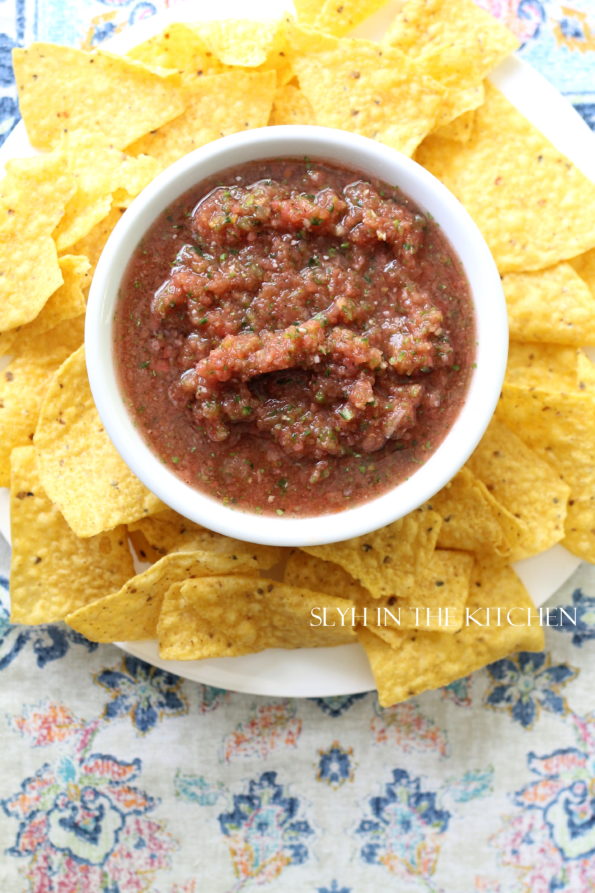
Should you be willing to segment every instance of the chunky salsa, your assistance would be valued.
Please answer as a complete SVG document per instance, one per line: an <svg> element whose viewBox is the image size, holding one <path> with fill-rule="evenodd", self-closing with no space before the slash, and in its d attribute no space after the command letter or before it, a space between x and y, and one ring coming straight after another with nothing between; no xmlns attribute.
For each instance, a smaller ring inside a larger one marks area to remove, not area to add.
<svg viewBox="0 0 595 893"><path fill-rule="evenodd" d="M184 481L234 507L271 514L302 516L338 511L377 496L411 474L431 455L450 428L464 399L475 350L474 316L468 286L457 257L435 223L395 186L325 161L278 159L244 164L204 182L181 197L151 227L134 253L125 277L116 316L115 339L121 381L133 418L149 444Z"/></svg>

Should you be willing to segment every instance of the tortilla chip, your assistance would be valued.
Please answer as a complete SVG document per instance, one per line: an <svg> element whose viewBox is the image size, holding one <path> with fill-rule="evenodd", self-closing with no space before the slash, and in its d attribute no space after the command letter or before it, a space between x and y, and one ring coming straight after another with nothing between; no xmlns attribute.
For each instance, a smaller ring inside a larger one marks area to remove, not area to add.
<svg viewBox="0 0 595 893"><path fill-rule="evenodd" d="M74 130L61 141L60 146L68 170L76 180L77 190L66 206L65 213L54 233L58 250L63 251L88 234L92 228L110 213L114 194L119 203L127 204L153 180L160 169L157 160L146 155L135 158L115 148L109 139Z"/></svg>
<svg viewBox="0 0 595 893"><path fill-rule="evenodd" d="M495 66L518 47L519 41L502 23L471 0L407 0L397 14L384 39L386 43L412 55L416 62L428 75L446 85L457 88L479 84Z"/></svg>
<svg viewBox="0 0 595 893"><path fill-rule="evenodd" d="M496 260L501 273L541 269L578 254L595 243L595 185L550 144L547 139L514 108L495 87L486 81L486 101L477 111L474 133L468 143L462 145L431 135L419 148L415 159L441 180L461 201L479 226Z"/></svg>
<svg viewBox="0 0 595 893"><path fill-rule="evenodd" d="M413 61L397 50L368 42L342 39L334 49L322 50L314 55L294 56L292 62L299 79L300 87L315 111L317 124L346 130L376 139L408 155L412 154L421 141L433 129L444 93L444 88L421 72Z"/></svg>
<svg viewBox="0 0 595 893"><path fill-rule="evenodd" d="M393 595L398 587L405 585L414 578L418 571L427 564L434 550L440 529L441 519L436 512L423 507L389 525L367 535L332 544L303 548L307 553L339 565L366 588L374 598Z"/></svg>
<svg viewBox="0 0 595 893"><path fill-rule="evenodd" d="M497 410L498 417L511 428L522 432L524 441L561 476L570 489L570 496L565 524L565 536L562 542L571 552L595 564L595 401L591 393L579 391L575 393L554 393L542 388L525 388L512 384L505 384Z"/></svg>
<svg viewBox="0 0 595 893"><path fill-rule="evenodd" d="M370 597L368 591L352 577L339 565L308 554L300 550L292 550L285 564L283 575L283 581L289 585L329 594L335 597L350 599L354 602L358 598Z"/></svg>
<svg viewBox="0 0 595 893"><path fill-rule="evenodd" d="M83 290L87 289L89 281L89 264L86 257L67 255L58 260L63 279L63 283L48 300L37 317L25 325L0 334L0 355L12 354L13 356L24 352L39 337L65 320L74 319L84 314L86 305Z"/></svg>
<svg viewBox="0 0 595 893"><path fill-rule="evenodd" d="M526 590L511 568L494 565L487 561L477 562L472 574L471 593L466 610L465 623L460 631L453 634L413 631L398 633L398 646L393 648L368 629L358 629L358 638L366 651L376 683L381 706L386 707L427 690L445 685L515 651L540 651L544 646L544 634L531 613L535 608ZM497 615L491 617L488 625L486 608L502 608L502 626L497 625ZM506 611L519 608L511 614L512 624L506 621Z"/></svg>
<svg viewBox="0 0 595 893"><path fill-rule="evenodd" d="M86 256L91 265L91 274L92 274L106 242L114 227L121 217L124 212L122 208L113 207L107 216L92 228L84 237L79 239L72 247L70 252Z"/></svg>
<svg viewBox="0 0 595 893"><path fill-rule="evenodd" d="M131 49L126 55L130 58L149 66L176 70L180 76L182 86L193 88L197 80L206 74L220 73L224 68L215 55L208 47L196 28L186 22L171 23L164 31Z"/></svg>
<svg viewBox="0 0 595 893"><path fill-rule="evenodd" d="M134 572L124 526L83 541L74 535L58 510L46 496L39 481L33 446L14 449L11 456L11 528L12 550L10 580L11 602L11 619L13 623L38 624L59 621L70 612L102 596L125 582Z"/></svg>
<svg viewBox="0 0 595 893"><path fill-rule="evenodd" d="M588 286L594 299L595 297L595 248L592 249L577 257L572 258L570 262L575 270Z"/></svg>
<svg viewBox="0 0 595 893"><path fill-rule="evenodd" d="M197 81L188 97L186 109L183 114L160 129L145 136L130 147L132 153L146 153L156 158L162 166L166 166L196 148L220 137L243 130L266 126L270 115L276 83L274 72L234 72L202 77Z"/></svg>
<svg viewBox="0 0 595 893"><path fill-rule="evenodd" d="M140 63L102 51L88 52L53 44L35 43L24 49L13 50L13 62L19 97L19 106L31 143L38 149L52 149L66 133L81 129L104 138L107 134L115 148L123 148L180 114L185 107L179 87L180 77L174 72L157 73Z"/></svg>
<svg viewBox="0 0 595 893"><path fill-rule="evenodd" d="M432 498L432 507L443 517L437 544L442 549L464 550L509 561L512 553L511 543L507 537L506 530L515 532L513 543L517 537L516 529L520 526L518 521L500 505L484 484L467 467L463 467L447 485Z"/></svg>
<svg viewBox="0 0 595 893"><path fill-rule="evenodd" d="M349 615L352 606L349 601L294 587L272 580L230 576L191 580L171 586L164 599L158 625L160 656L166 659L190 660L217 657L228 657L257 652L269 648L325 647L354 641L355 635ZM314 612L325 606L337 625L329 627L317 622ZM348 622L342 627L339 612L346 612Z"/></svg>
<svg viewBox="0 0 595 893"><path fill-rule="evenodd" d="M468 599L471 570L473 566L473 556L463 552L436 550L427 565L418 574L412 587L407 587L379 600L373 599L367 594L354 600L358 619L364 625L394 647L399 647L402 631L416 629L446 633L453 633L462 628L464 617L464 609Z"/></svg>
<svg viewBox="0 0 595 893"><path fill-rule="evenodd" d="M195 26L209 51L224 65L233 66L256 67L262 65L273 52L285 47L285 20L258 21L250 19L238 20L225 19L201 22Z"/></svg>
<svg viewBox="0 0 595 893"><path fill-rule="evenodd" d="M297 18L300 23L306 25L313 25L320 11L321 7L320 0L294 0L294 5L297 14Z"/></svg>
<svg viewBox="0 0 595 893"><path fill-rule="evenodd" d="M510 342L506 376L507 382L525 387L543 387L552 391L576 390L577 386L577 359L579 351L572 347L565 347L555 344Z"/></svg>
<svg viewBox="0 0 595 893"><path fill-rule="evenodd" d="M318 4L319 12L313 24L319 29L341 37L346 34L387 4L387 0L323 0Z"/></svg>
<svg viewBox="0 0 595 893"><path fill-rule="evenodd" d="M0 373L0 486L8 486L10 479L10 453L15 447L31 445L44 395L48 388L53 374L70 354L82 343L84 332L84 318L64 322L35 339L14 358Z"/></svg>
<svg viewBox="0 0 595 893"><path fill-rule="evenodd" d="M163 504L133 475L118 454L108 437L94 405L86 374L84 346L67 359L52 378L44 398L34 439L41 482L50 499L56 504L75 533L82 537L92 536L121 524L125 524L163 508Z"/></svg>
<svg viewBox="0 0 595 893"><path fill-rule="evenodd" d="M594 398L595 396L595 364L582 351L578 351L577 360L577 386L579 391L589 391Z"/></svg>
<svg viewBox="0 0 595 893"><path fill-rule="evenodd" d="M483 101L483 86L481 89L481 100L477 105L467 109L447 123L437 127L433 133L440 137L461 143L467 143L472 136L475 124L475 113L476 109Z"/></svg>
<svg viewBox="0 0 595 893"><path fill-rule="evenodd" d="M7 175L0 184L0 331L4 332L29 322L37 316L50 296L62 283L62 276L58 262L56 248L51 235L75 189L74 179L63 168L62 162L56 157L39 157L7 162Z"/></svg>
<svg viewBox="0 0 595 893"><path fill-rule="evenodd" d="M290 84L277 88L275 94L269 122L270 125L309 124L316 124L316 119L314 111L310 103L299 87Z"/></svg>
<svg viewBox="0 0 595 893"><path fill-rule="evenodd" d="M132 641L155 637L159 615L164 595L173 583L198 577L236 573L258 575L257 561L251 556L224 556L198 551L190 551L165 556L145 571L135 576L131 572L119 591L113 591L89 605L75 610L66 617L67 623L90 640L100 642Z"/></svg>
<svg viewBox="0 0 595 893"><path fill-rule="evenodd" d="M507 303L510 335L513 340L547 342L580 346L595 343L595 299L586 283L579 275L570 263L561 263L553 267L535 272L509 273L503 277L502 282Z"/></svg>
<svg viewBox="0 0 595 893"><path fill-rule="evenodd" d="M257 545L228 537L202 527L170 509L165 510L127 525L130 533L141 533L145 539L147 550L144 557L150 561L155 561L164 555L174 552L185 552L199 550L226 556L253 556L260 569L266 570L271 568L280 561L284 550L277 547Z"/></svg>
<svg viewBox="0 0 595 893"><path fill-rule="evenodd" d="M505 425L495 418L490 424L480 443L468 461L468 467L486 486L494 498L519 522L517 538L514 542L511 559L516 560L545 551L563 538L569 489L551 465L544 461ZM512 532L509 527L507 531L512 541Z"/></svg>

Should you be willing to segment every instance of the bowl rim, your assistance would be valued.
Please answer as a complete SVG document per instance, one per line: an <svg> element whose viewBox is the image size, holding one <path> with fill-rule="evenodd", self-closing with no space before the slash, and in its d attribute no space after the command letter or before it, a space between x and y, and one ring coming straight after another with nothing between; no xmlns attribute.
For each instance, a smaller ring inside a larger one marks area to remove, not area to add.
<svg viewBox="0 0 595 893"><path fill-rule="evenodd" d="M499 397L507 362L508 330L506 306L499 273L484 238L466 210L442 183L416 162L384 144L350 132L312 125L281 125L253 129L223 137L189 153L164 170L132 202L110 234L96 266L89 293L85 330L85 354L90 387L99 415L117 452L142 483L165 503L186 518L225 535L260 544L287 546L321 545L367 534L400 518L426 502L452 478L474 450L491 419ZM377 497L338 512L294 518L260 514L231 507L186 484L162 462L140 434L126 408L116 372L112 332L114 312L122 279L131 257L143 235L167 206L206 177L247 161L279 157L299 158L305 156L333 161L385 180L392 179L420 208L434 217L461 263L470 287L476 326L476 356L463 405L445 437L426 462L408 478ZM376 171L389 170L389 177Z"/></svg>

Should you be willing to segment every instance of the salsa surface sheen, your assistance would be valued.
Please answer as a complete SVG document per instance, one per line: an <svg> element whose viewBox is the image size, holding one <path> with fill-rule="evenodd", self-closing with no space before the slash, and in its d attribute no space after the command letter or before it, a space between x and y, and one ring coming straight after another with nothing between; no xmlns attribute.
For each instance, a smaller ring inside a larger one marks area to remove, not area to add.
<svg viewBox="0 0 595 893"><path fill-rule="evenodd" d="M375 497L411 475L433 453L451 427L465 396L475 352L475 323L468 285L457 257L435 223L396 187L326 161L276 159L239 165L195 186L158 218L137 247L124 278L115 319L116 358L123 391L135 423L155 453L188 484L239 509L290 516L314 515L342 510Z"/></svg>

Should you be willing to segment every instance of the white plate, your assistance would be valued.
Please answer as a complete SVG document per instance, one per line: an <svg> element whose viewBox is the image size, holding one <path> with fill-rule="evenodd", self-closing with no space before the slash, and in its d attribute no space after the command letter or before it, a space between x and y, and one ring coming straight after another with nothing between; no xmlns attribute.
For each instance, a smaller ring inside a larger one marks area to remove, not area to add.
<svg viewBox="0 0 595 893"><path fill-rule="evenodd" d="M373 678L363 649L357 644L328 648L290 650L274 649L238 658L224 658L199 661L164 661L159 658L156 641L118 643L122 649L156 666L192 680L245 693L283 697L323 697L365 692L375 688ZM513 104L588 176L595 179L595 135L572 107L541 75L517 58L511 57L497 68L491 78ZM581 561L560 546L556 546L538 556L519 562L514 566L537 605L542 605L575 570ZM189 20L214 17L203 8L188 4L180 9L148 19L112 38L107 46L114 52L121 52L157 33L170 23L183 17ZM266 18L292 6L282 0L252 0L249 14L241 0L221 0L217 5L217 17L232 16ZM32 153L21 121L0 150L0 166L9 158ZM0 533L10 539L8 491L0 488ZM374 18L373 24L357 32L362 36L376 37L386 25L391 7Z"/></svg>

